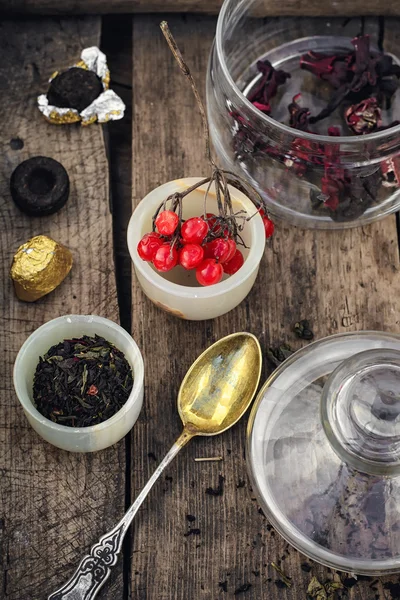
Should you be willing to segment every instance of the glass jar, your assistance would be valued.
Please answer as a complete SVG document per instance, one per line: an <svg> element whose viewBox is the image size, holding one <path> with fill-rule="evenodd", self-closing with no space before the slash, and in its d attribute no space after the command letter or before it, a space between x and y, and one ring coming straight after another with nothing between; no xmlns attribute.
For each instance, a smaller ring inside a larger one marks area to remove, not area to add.
<svg viewBox="0 0 400 600"><path fill-rule="evenodd" d="M247 466L257 500L271 523L287 541L307 556L323 564L342 571L367 575L382 575L400 571L400 507L398 501L400 490L400 336L381 332L357 332L332 336L311 344L295 353L274 371L259 393L249 418L247 448Z"/></svg>
<svg viewBox="0 0 400 600"><path fill-rule="evenodd" d="M398 210L400 203L400 125L363 135L352 135L346 124L343 107L339 108L327 118L310 127L313 134L290 127L288 106L300 91L302 96L296 100L314 115L327 105L333 90L327 82L300 68L300 58L309 51L337 55L354 51L353 38L362 31L369 36L371 52L378 53L382 35L378 18L363 19L292 18L262 19L263 0L225 0L218 21L216 36L211 53L207 81L207 108L213 144L223 167L247 179L264 197L272 214L295 225L318 228L346 228L374 221ZM291 75L271 100L271 116L260 111L248 99L261 77L257 67L258 60L267 60L277 69L282 69ZM392 97L391 109L382 112L384 127L400 118L400 89ZM394 64L399 64L395 56L400 54L400 43L397 35L385 35L384 52L392 56ZM327 134L330 126L341 126L334 133L345 133L336 137Z"/></svg>

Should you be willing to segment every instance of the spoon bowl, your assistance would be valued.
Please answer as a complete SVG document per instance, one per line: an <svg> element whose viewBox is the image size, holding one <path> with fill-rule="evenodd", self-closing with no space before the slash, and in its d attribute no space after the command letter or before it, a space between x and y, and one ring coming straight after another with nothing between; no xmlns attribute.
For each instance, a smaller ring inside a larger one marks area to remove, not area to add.
<svg viewBox="0 0 400 600"><path fill-rule="evenodd" d="M177 399L178 410L186 431L193 435L212 436L223 432L235 424L244 414L252 401L258 386L261 373L262 359L260 344L255 336L246 332L240 332L224 337L202 353L189 369L182 382Z"/></svg>

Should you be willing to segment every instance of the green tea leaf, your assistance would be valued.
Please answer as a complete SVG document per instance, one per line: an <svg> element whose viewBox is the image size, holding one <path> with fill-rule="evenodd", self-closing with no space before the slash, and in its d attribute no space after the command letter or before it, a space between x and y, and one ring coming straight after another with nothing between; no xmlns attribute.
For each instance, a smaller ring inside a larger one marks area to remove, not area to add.
<svg viewBox="0 0 400 600"><path fill-rule="evenodd" d="M320 583L316 577L313 577L311 580L307 590L307 594L308 594L310 598L317 600L328 600L328 598L324 585Z"/></svg>
<svg viewBox="0 0 400 600"><path fill-rule="evenodd" d="M341 589L344 589L344 585L340 582L336 582L332 581L325 584L325 588L328 595L328 599L326 600L335 600L335 596L337 591Z"/></svg>
<svg viewBox="0 0 400 600"><path fill-rule="evenodd" d="M86 384L87 383L88 373L87 365L85 363L82 376L81 396L82 395L83 397Z"/></svg>
<svg viewBox="0 0 400 600"><path fill-rule="evenodd" d="M88 347L82 344L78 343L74 345L74 351L83 350L84 350Z"/></svg>
<svg viewBox="0 0 400 600"><path fill-rule="evenodd" d="M50 357L46 357L46 361L48 362L57 361L64 361L64 357L59 355L54 355Z"/></svg>
<svg viewBox="0 0 400 600"><path fill-rule="evenodd" d="M99 352L94 352L90 350L89 351L83 352L76 354L76 357L88 360L89 359L99 360L100 354Z"/></svg>

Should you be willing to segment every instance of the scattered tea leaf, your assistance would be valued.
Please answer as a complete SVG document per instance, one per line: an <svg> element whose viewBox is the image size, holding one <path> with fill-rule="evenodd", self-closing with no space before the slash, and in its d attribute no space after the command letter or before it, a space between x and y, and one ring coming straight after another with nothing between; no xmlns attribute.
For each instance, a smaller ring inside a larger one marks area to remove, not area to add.
<svg viewBox="0 0 400 600"><path fill-rule="evenodd" d="M244 583L235 590L234 595L236 596L249 590L252 586L252 584L250 583Z"/></svg>
<svg viewBox="0 0 400 600"><path fill-rule="evenodd" d="M327 593L328 599L329 600L334 600L335 594L338 590L344 589L344 585L340 582L334 581L332 581L325 584L325 589Z"/></svg>
<svg viewBox="0 0 400 600"><path fill-rule="evenodd" d="M314 576L311 580L309 585L307 589L307 593L310 598L317 600L327 600L327 594L324 585L320 583L316 577Z"/></svg>
<svg viewBox="0 0 400 600"><path fill-rule="evenodd" d="M285 586L289 588L292 586L292 582L290 578L284 574L282 570L275 562L270 562L271 565L280 576L282 582Z"/></svg>
<svg viewBox="0 0 400 600"><path fill-rule="evenodd" d="M269 348L267 351L267 357L270 362L276 367L277 367L289 357L294 352L288 344L282 344L281 346L273 348Z"/></svg>
<svg viewBox="0 0 400 600"><path fill-rule="evenodd" d="M344 584L340 581L328 581L324 584L318 581L317 577L313 577L308 587L307 592L309 598L314 600L335 600L336 592L344 588Z"/></svg>
<svg viewBox="0 0 400 600"><path fill-rule="evenodd" d="M188 532L184 533L184 536L187 537L191 535L200 535L201 531L199 528L190 528Z"/></svg>
<svg viewBox="0 0 400 600"><path fill-rule="evenodd" d="M343 579L343 583L345 587L350 589L356 585L357 583L357 579L353 577L345 577L347 578Z"/></svg>
<svg viewBox="0 0 400 600"><path fill-rule="evenodd" d="M221 496L223 495L224 487L224 477L221 475L219 475L219 483L217 488L208 487L205 492L207 494L213 496Z"/></svg>

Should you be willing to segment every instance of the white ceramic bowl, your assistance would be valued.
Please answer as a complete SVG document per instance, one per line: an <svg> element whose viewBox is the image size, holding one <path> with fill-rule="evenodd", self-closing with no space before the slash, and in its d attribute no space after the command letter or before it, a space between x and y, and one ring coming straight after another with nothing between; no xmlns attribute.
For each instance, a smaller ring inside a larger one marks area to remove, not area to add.
<svg viewBox="0 0 400 600"><path fill-rule="evenodd" d="M151 264L142 260L137 253L137 245L144 234L152 230L152 218L161 202L174 192L185 190L201 179L192 177L168 182L150 192L139 204L131 216L127 233L128 246L138 280L145 294L159 307L181 318L191 320L201 320L214 318L223 315L237 306L249 293L255 281L265 246L265 232L262 220L258 213L245 225L242 236L249 249L242 250L245 258L244 264L238 272L231 276L225 276L220 283L203 288L196 282L194 271L187 271L179 266L168 272L161 274L156 271ZM186 196L183 201L183 219L204 214L204 194L208 185L204 185ZM234 211L244 210L250 215L256 213L255 206L248 197L231 186L230 188ZM218 213L216 197L212 186L207 201L207 212Z"/></svg>
<svg viewBox="0 0 400 600"><path fill-rule="evenodd" d="M14 385L16 393L28 420L34 429L42 438L61 449L77 452L89 452L103 449L116 443L128 433L138 418L143 403L143 392L144 368L142 356L135 342L123 328L108 319L92 315L67 315L49 321L33 332L21 347L14 365ZM128 399L122 408L112 417L100 424L87 427L75 428L57 424L41 415L33 404L33 378L40 356L44 355L50 347L66 339L87 335L92 336L96 334L103 337L123 352L133 371L134 380L132 390Z"/></svg>

